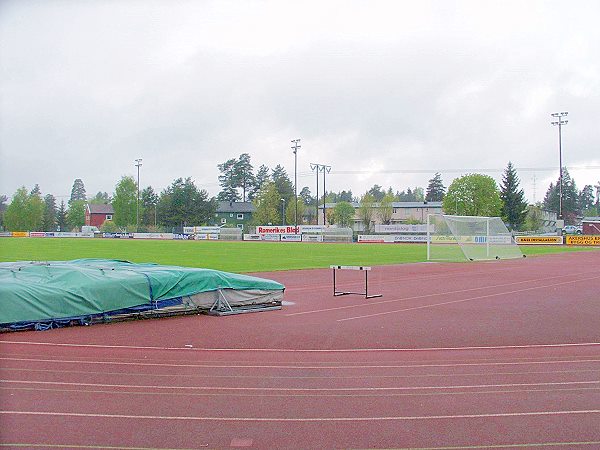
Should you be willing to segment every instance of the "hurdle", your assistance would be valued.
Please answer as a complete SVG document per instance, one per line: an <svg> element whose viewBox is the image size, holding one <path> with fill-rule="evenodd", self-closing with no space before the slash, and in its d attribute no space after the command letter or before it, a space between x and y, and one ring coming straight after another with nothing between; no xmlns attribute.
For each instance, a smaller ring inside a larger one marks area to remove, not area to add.
<svg viewBox="0 0 600 450"><path fill-rule="evenodd" d="M349 266L331 265L330 267L333 272L333 296L352 295L364 295L366 299L380 297L382 297L382 294L376 294L368 295L368 273L371 269L371 267L361 266ZM365 275L365 288L364 292L354 292L338 291L336 284L336 270L349 270L364 271Z"/></svg>

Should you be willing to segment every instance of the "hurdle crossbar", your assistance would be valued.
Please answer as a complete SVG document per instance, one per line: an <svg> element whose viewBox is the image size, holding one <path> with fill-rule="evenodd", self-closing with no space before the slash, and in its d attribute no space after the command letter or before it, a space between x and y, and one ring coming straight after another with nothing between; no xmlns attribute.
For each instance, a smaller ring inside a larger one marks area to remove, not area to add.
<svg viewBox="0 0 600 450"><path fill-rule="evenodd" d="M330 267L333 273L333 296L352 295L364 295L365 299L378 297L382 297L382 294L375 294L369 295L368 290L368 273L371 269L371 267L363 266L351 266L331 265ZM350 270L363 271L365 274L365 288L364 292L358 292L338 291L336 283L336 270Z"/></svg>

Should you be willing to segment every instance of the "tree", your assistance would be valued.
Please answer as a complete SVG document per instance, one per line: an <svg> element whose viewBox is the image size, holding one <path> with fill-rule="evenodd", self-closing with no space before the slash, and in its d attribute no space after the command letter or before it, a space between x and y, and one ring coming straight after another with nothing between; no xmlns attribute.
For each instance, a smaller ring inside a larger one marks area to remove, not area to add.
<svg viewBox="0 0 600 450"><path fill-rule="evenodd" d="M269 181L268 183L264 184L254 201L256 210L253 214L253 222L257 225L276 224L280 222L281 218L280 208L281 198L274 183Z"/></svg>
<svg viewBox="0 0 600 450"><path fill-rule="evenodd" d="M26 209L26 213L28 218L30 231L43 231L44 202L41 195L41 191L38 184L36 184L30 193L27 203Z"/></svg>
<svg viewBox="0 0 600 450"><path fill-rule="evenodd" d="M250 155L247 153L242 153L234 165L234 170L235 178L237 182L237 187L242 188L242 201L246 202L246 194L251 192L255 182L255 178L253 174L253 167L250 160Z"/></svg>
<svg viewBox="0 0 600 450"><path fill-rule="evenodd" d="M296 208L293 200L287 204L285 213L286 217L286 224L295 224L296 215ZM297 202L298 216L298 224L302 224L302 218L306 210L306 206L302 198L299 197Z"/></svg>
<svg viewBox="0 0 600 450"><path fill-rule="evenodd" d="M501 186L500 197L502 201L502 217L505 222L509 224L510 228L514 230L519 230L522 226L525 220L527 213L527 203L524 198L524 193L523 189L519 189L520 182L515 169L511 162L509 161L504 173Z"/></svg>
<svg viewBox="0 0 600 450"><path fill-rule="evenodd" d="M192 179L189 177L184 180L181 178L176 179L170 186L161 192L158 204L158 215L160 223L167 227L176 227L204 225L213 217L216 210L216 199L210 198L206 190L198 190Z"/></svg>
<svg viewBox="0 0 600 450"><path fill-rule="evenodd" d="M273 170L271 176L272 181L276 188L281 198L285 199L286 203L292 202L294 197L294 192L293 185L287 174L285 170L281 165L277 165Z"/></svg>
<svg viewBox="0 0 600 450"><path fill-rule="evenodd" d="M106 192L103 192L99 191L93 198L88 201L89 204L103 204L107 205L111 203L111 199L110 195Z"/></svg>
<svg viewBox="0 0 600 450"><path fill-rule="evenodd" d="M353 223L353 219L355 214L355 210L351 203L346 201L342 201L337 203L333 210L333 215L336 223L343 227L351 227Z"/></svg>
<svg viewBox="0 0 600 450"><path fill-rule="evenodd" d="M313 205L315 202L314 197L312 197L310 189L307 187L303 187L299 194L299 198L302 199L305 205Z"/></svg>
<svg viewBox="0 0 600 450"><path fill-rule="evenodd" d="M217 166L221 173L218 178L220 185L222 189L219 193L217 198L221 201L225 201L234 202L240 199L240 197L237 191L238 181L236 174L236 167L237 159L232 158Z"/></svg>
<svg viewBox="0 0 600 450"><path fill-rule="evenodd" d="M56 218L57 230L59 231L63 231L67 230L68 227L67 212L66 206L64 200L61 202L56 214Z"/></svg>
<svg viewBox="0 0 600 450"><path fill-rule="evenodd" d="M141 191L140 196L140 207L141 211L140 216L140 221L144 226L148 226L155 225L157 218L157 208L159 197L150 185Z"/></svg>
<svg viewBox="0 0 600 450"><path fill-rule="evenodd" d="M137 221L137 185L135 179L131 176L122 176L120 180L115 187L115 191L112 203L114 211L114 216L113 220L116 226L124 228L136 225Z"/></svg>
<svg viewBox="0 0 600 450"><path fill-rule="evenodd" d="M395 198L394 195L388 192L384 196L380 202L380 207L378 212L382 223L385 224L390 224L393 213L393 202Z"/></svg>
<svg viewBox="0 0 600 450"><path fill-rule="evenodd" d="M70 202L67 212L67 224L70 229L81 229L82 226L85 225L85 200L75 200Z"/></svg>
<svg viewBox="0 0 600 450"><path fill-rule="evenodd" d="M261 165L258 170L254 180L254 184L251 191L248 196L249 200L254 200L258 194L258 193L262 188L265 184L271 181L270 173L270 169L265 165Z"/></svg>
<svg viewBox="0 0 600 450"><path fill-rule="evenodd" d="M487 216L492 217L499 216L501 212L502 204L496 183L493 178L487 175L477 174L469 174L453 180L443 200L443 209L446 214L454 214L470 216Z"/></svg>
<svg viewBox="0 0 600 450"><path fill-rule="evenodd" d="M567 224L577 224L577 217L581 212L579 208L580 205L579 198L575 182L571 177L567 169L563 167L562 210L563 218ZM559 200L560 186L560 176L556 184L551 183L546 193L544 200L544 207L548 210L553 211L559 214L560 204Z"/></svg>
<svg viewBox="0 0 600 450"><path fill-rule="evenodd" d="M17 190L6 210L4 216L4 220L7 230L12 231L26 231L31 228L26 216L26 210L29 196L26 188L23 186Z"/></svg>
<svg viewBox="0 0 600 450"><path fill-rule="evenodd" d="M375 202L379 202L384 197L385 193L385 192L382 191L382 187L376 184L368 190L367 193L372 196Z"/></svg>
<svg viewBox="0 0 600 450"><path fill-rule="evenodd" d="M445 194L446 189L442 182L441 175L438 173L436 173L433 178L429 180L429 183L426 191L425 200L429 202L434 201L442 201Z"/></svg>
<svg viewBox="0 0 600 450"><path fill-rule="evenodd" d="M7 206L6 202L8 201L8 197L5 195L0 195L0 229L1 231L4 227L4 214L6 210Z"/></svg>
<svg viewBox="0 0 600 450"><path fill-rule="evenodd" d="M597 216L598 214L595 203L594 188L592 185L585 185L583 189L579 192L579 209L583 214L585 216Z"/></svg>
<svg viewBox="0 0 600 450"><path fill-rule="evenodd" d="M374 196L367 191L361 198L359 207L358 212L359 219L363 222L364 226L364 231L368 234L371 230L371 223L373 218L374 212L374 208L375 200Z"/></svg>
<svg viewBox="0 0 600 450"><path fill-rule="evenodd" d="M55 231L57 226L57 215L56 198L51 194L47 194L44 198L44 209L42 225L42 229L45 231Z"/></svg>
<svg viewBox="0 0 600 450"><path fill-rule="evenodd" d="M70 199L68 203L69 203L69 205L74 201L78 200L82 200L85 201L86 199L86 192L83 181L80 179L75 179L72 187Z"/></svg>
<svg viewBox="0 0 600 450"><path fill-rule="evenodd" d="M543 222L543 217L541 205L537 204L538 205L529 205L527 209L527 213L524 224L523 228L527 231L537 231L541 230Z"/></svg>

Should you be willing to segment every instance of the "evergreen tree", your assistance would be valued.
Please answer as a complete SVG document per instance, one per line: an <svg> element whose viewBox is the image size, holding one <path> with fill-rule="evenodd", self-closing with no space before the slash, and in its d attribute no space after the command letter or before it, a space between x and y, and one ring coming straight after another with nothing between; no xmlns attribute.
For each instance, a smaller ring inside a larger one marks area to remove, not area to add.
<svg viewBox="0 0 600 450"><path fill-rule="evenodd" d="M270 173L270 169L265 165L261 165L258 170L256 175L254 179L254 184L248 196L248 200L254 200L257 196L259 192L265 184L271 181Z"/></svg>
<svg viewBox="0 0 600 450"><path fill-rule="evenodd" d="M256 209L253 215L253 221L256 225L277 224L282 220L281 215L281 197L274 183L272 182L265 182L254 200L254 202Z"/></svg>
<svg viewBox="0 0 600 450"><path fill-rule="evenodd" d="M512 230L517 230L521 229L527 214L527 203L524 198L524 193L523 189L519 189L520 182L515 169L510 160L503 175L500 193L500 197L503 203L502 208L502 217L504 221L508 223Z"/></svg>
<svg viewBox="0 0 600 450"><path fill-rule="evenodd" d="M69 205L74 201L78 200L82 200L85 201L86 199L86 192L83 181L80 179L75 179L72 188L70 199L69 201Z"/></svg>
<svg viewBox="0 0 600 450"><path fill-rule="evenodd" d="M44 198L44 209L42 227L43 231L55 231L57 224L57 215L56 198L51 194L47 194Z"/></svg>
<svg viewBox="0 0 600 450"><path fill-rule="evenodd" d="M311 193L309 188L305 186L306 187L303 187L298 196L299 198L303 200L304 204L308 206L314 204L314 197L312 197Z"/></svg>
<svg viewBox="0 0 600 450"><path fill-rule="evenodd" d="M598 214L596 210L595 203L594 189L592 185L585 185L583 189L579 192L579 210L582 211L583 215L595 216Z"/></svg>
<svg viewBox="0 0 600 450"><path fill-rule="evenodd" d="M222 189L217 198L221 201L225 201L234 202L240 199L237 189L239 182L236 171L237 159L232 158L217 166L221 173L218 178L220 185Z"/></svg>
<svg viewBox="0 0 600 450"><path fill-rule="evenodd" d="M438 173L436 173L433 178L429 180L428 185L426 191L425 200L429 202L432 201L442 201L445 194L446 190L442 182L441 175Z"/></svg>
<svg viewBox="0 0 600 450"><path fill-rule="evenodd" d="M372 196L375 202L380 202L383 198L385 194L385 193L382 189L382 187L376 184L375 183L367 192L368 194Z"/></svg>
<svg viewBox="0 0 600 450"><path fill-rule="evenodd" d="M67 212L67 220L68 228L78 230L80 230L83 225L85 225L85 200L73 200L69 205Z"/></svg>
<svg viewBox="0 0 600 450"><path fill-rule="evenodd" d="M253 167L251 163L250 156L248 153L242 153L234 164L234 176L237 182L237 187L242 188L242 201L246 202L247 196L252 190L255 183L255 178L253 174Z"/></svg>
<svg viewBox="0 0 600 450"><path fill-rule="evenodd" d="M184 180L181 178L176 179L170 186L161 192L158 205L158 215L160 223L168 228L172 227L195 226L204 225L213 217L216 210L216 200L209 197L206 190L198 190L192 179L189 177Z"/></svg>
<svg viewBox="0 0 600 450"><path fill-rule="evenodd" d="M57 230L60 231L66 231L68 227L67 216L67 211L66 206L64 200L61 202L56 214L56 220Z"/></svg>
<svg viewBox="0 0 600 450"><path fill-rule="evenodd" d="M563 167L562 198L562 210L563 218L567 224L577 224L577 217L581 212L580 207L579 194L577 190L575 181L571 178L567 169ZM556 184L551 183L545 195L544 202L544 208L548 210L556 212L557 216L559 214L560 204L559 200L560 192L560 176Z"/></svg>
<svg viewBox="0 0 600 450"><path fill-rule="evenodd" d="M293 184L289 178L285 170L281 165L277 165L272 172L271 178L273 183L281 198L285 199L286 204L290 202L293 202L294 194Z"/></svg>
<svg viewBox="0 0 600 450"><path fill-rule="evenodd" d="M107 205L111 203L112 200L110 196L107 192L103 192L99 191L93 198L88 201L89 204L103 204Z"/></svg>

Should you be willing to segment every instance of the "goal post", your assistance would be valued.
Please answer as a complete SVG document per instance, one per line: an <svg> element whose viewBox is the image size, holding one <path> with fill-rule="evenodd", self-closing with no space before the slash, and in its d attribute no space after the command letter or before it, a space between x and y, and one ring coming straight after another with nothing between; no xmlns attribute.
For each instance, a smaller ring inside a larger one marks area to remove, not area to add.
<svg viewBox="0 0 600 450"><path fill-rule="evenodd" d="M465 216L458 216L438 214L430 214L427 218L427 259L431 261L439 260L447 261L509 259L522 258L523 254L501 218L497 217Z"/></svg>

